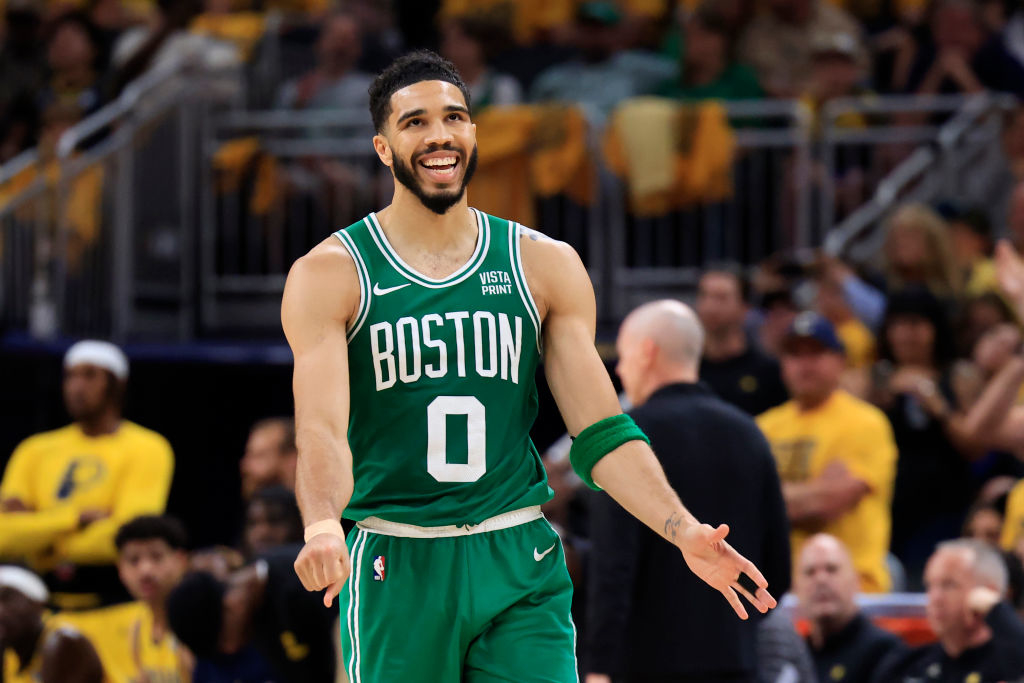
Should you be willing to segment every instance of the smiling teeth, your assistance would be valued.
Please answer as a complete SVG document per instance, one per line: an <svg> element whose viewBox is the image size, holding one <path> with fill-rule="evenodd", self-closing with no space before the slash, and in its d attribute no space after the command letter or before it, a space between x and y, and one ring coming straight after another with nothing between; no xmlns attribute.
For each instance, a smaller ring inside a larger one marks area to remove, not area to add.
<svg viewBox="0 0 1024 683"><path fill-rule="evenodd" d="M444 158L439 158L429 159L422 162L426 166L437 166L452 165L456 163L456 157L446 157Z"/></svg>

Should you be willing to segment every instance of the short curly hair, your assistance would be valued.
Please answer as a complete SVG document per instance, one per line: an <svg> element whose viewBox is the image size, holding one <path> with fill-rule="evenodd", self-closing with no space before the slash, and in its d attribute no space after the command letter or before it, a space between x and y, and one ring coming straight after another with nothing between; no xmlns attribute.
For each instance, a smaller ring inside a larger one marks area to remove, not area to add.
<svg viewBox="0 0 1024 683"><path fill-rule="evenodd" d="M438 80L453 84L462 92L467 108L471 108L470 94L468 88L453 64L431 50L416 50L396 59L376 77L369 87L370 110L374 126L378 133L382 132L385 124L391 112L391 97L396 91L421 81Z"/></svg>

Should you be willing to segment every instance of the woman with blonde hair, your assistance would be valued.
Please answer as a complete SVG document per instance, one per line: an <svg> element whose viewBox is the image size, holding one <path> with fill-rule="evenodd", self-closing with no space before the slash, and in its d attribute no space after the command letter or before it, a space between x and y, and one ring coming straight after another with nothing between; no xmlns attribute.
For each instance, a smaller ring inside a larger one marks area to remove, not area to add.
<svg viewBox="0 0 1024 683"><path fill-rule="evenodd" d="M874 331L880 327L885 313L888 293L898 291L910 286L921 287L947 305L959 298L964 289L964 277L957 267L946 223L938 213L924 204L908 203L897 208L887 221L885 227L886 236L882 252L882 274L870 283L857 276L851 268L837 259L830 260L830 272L842 286L844 298L856 316Z"/></svg>
<svg viewBox="0 0 1024 683"><path fill-rule="evenodd" d="M922 285L938 298L943 299L956 298L963 289L962 276L957 267L948 233L948 225L937 212L922 204L914 203L902 206L891 216L887 224L884 251L886 289L891 292L902 289L909 285Z"/></svg>

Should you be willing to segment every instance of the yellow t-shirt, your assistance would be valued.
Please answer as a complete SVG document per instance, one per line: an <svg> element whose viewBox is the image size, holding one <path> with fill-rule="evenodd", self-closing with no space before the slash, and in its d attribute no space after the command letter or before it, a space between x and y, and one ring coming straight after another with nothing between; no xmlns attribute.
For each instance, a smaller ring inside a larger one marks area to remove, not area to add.
<svg viewBox="0 0 1024 683"><path fill-rule="evenodd" d="M154 639L152 613L144 603L134 602L100 609L78 612L63 612L57 618L63 622L72 625L89 638L96 649L104 668L108 683L138 683L142 681L165 683L186 683L191 680L189 668L181 654L181 646L169 631L158 640Z"/></svg>
<svg viewBox="0 0 1024 683"><path fill-rule="evenodd" d="M1000 541L1002 548L1007 551L1012 551L1017 543L1024 535L1024 478L1011 489L1007 499L1004 521Z"/></svg>
<svg viewBox="0 0 1024 683"><path fill-rule="evenodd" d="M40 683L42 679L42 655L46 641L61 624L51 618L45 618L43 624L43 630L33 654L32 658L23 668L15 652L9 648L2 650L2 669L0 679L3 683Z"/></svg>
<svg viewBox="0 0 1024 683"><path fill-rule="evenodd" d="M854 476L866 482L871 490L853 508L841 517L824 525L819 531L831 534L842 540L849 549L861 581L861 590L865 592L886 592L891 586L885 560L889 547L891 528L891 502L897 454L891 427L885 415L875 407L839 389L820 408L802 413L792 400L759 416L757 422L770 444L783 482L800 482L816 478L830 462L841 461ZM794 568L803 543L813 532L794 528L791 537Z"/></svg>
<svg viewBox="0 0 1024 683"><path fill-rule="evenodd" d="M97 437L86 436L76 424L29 437L15 449L0 483L0 500L16 498L31 508L32 512L0 513L0 559L27 561L40 571L45 571L58 561L68 561L80 564L108 564L117 560L113 539L120 526L134 517L145 514L159 514L164 511L173 473L173 453L166 439L154 432L124 420L116 433ZM78 529L79 515L87 511L102 511L110 516Z"/></svg>
<svg viewBox="0 0 1024 683"><path fill-rule="evenodd" d="M856 369L867 368L875 362L876 349L874 336L862 322L855 318L851 318L836 326L836 332L844 347L848 366Z"/></svg>

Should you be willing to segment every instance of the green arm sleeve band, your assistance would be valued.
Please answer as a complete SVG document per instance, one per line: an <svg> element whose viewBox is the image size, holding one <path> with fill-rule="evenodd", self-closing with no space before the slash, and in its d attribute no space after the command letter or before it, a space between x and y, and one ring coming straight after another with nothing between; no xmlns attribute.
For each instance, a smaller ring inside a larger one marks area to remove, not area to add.
<svg viewBox="0 0 1024 683"><path fill-rule="evenodd" d="M649 444L648 438L629 415L621 414L600 420L583 430L573 441L569 455L571 465L587 486L595 490L602 490L592 479L592 470L600 459L620 446L630 441L639 440Z"/></svg>

